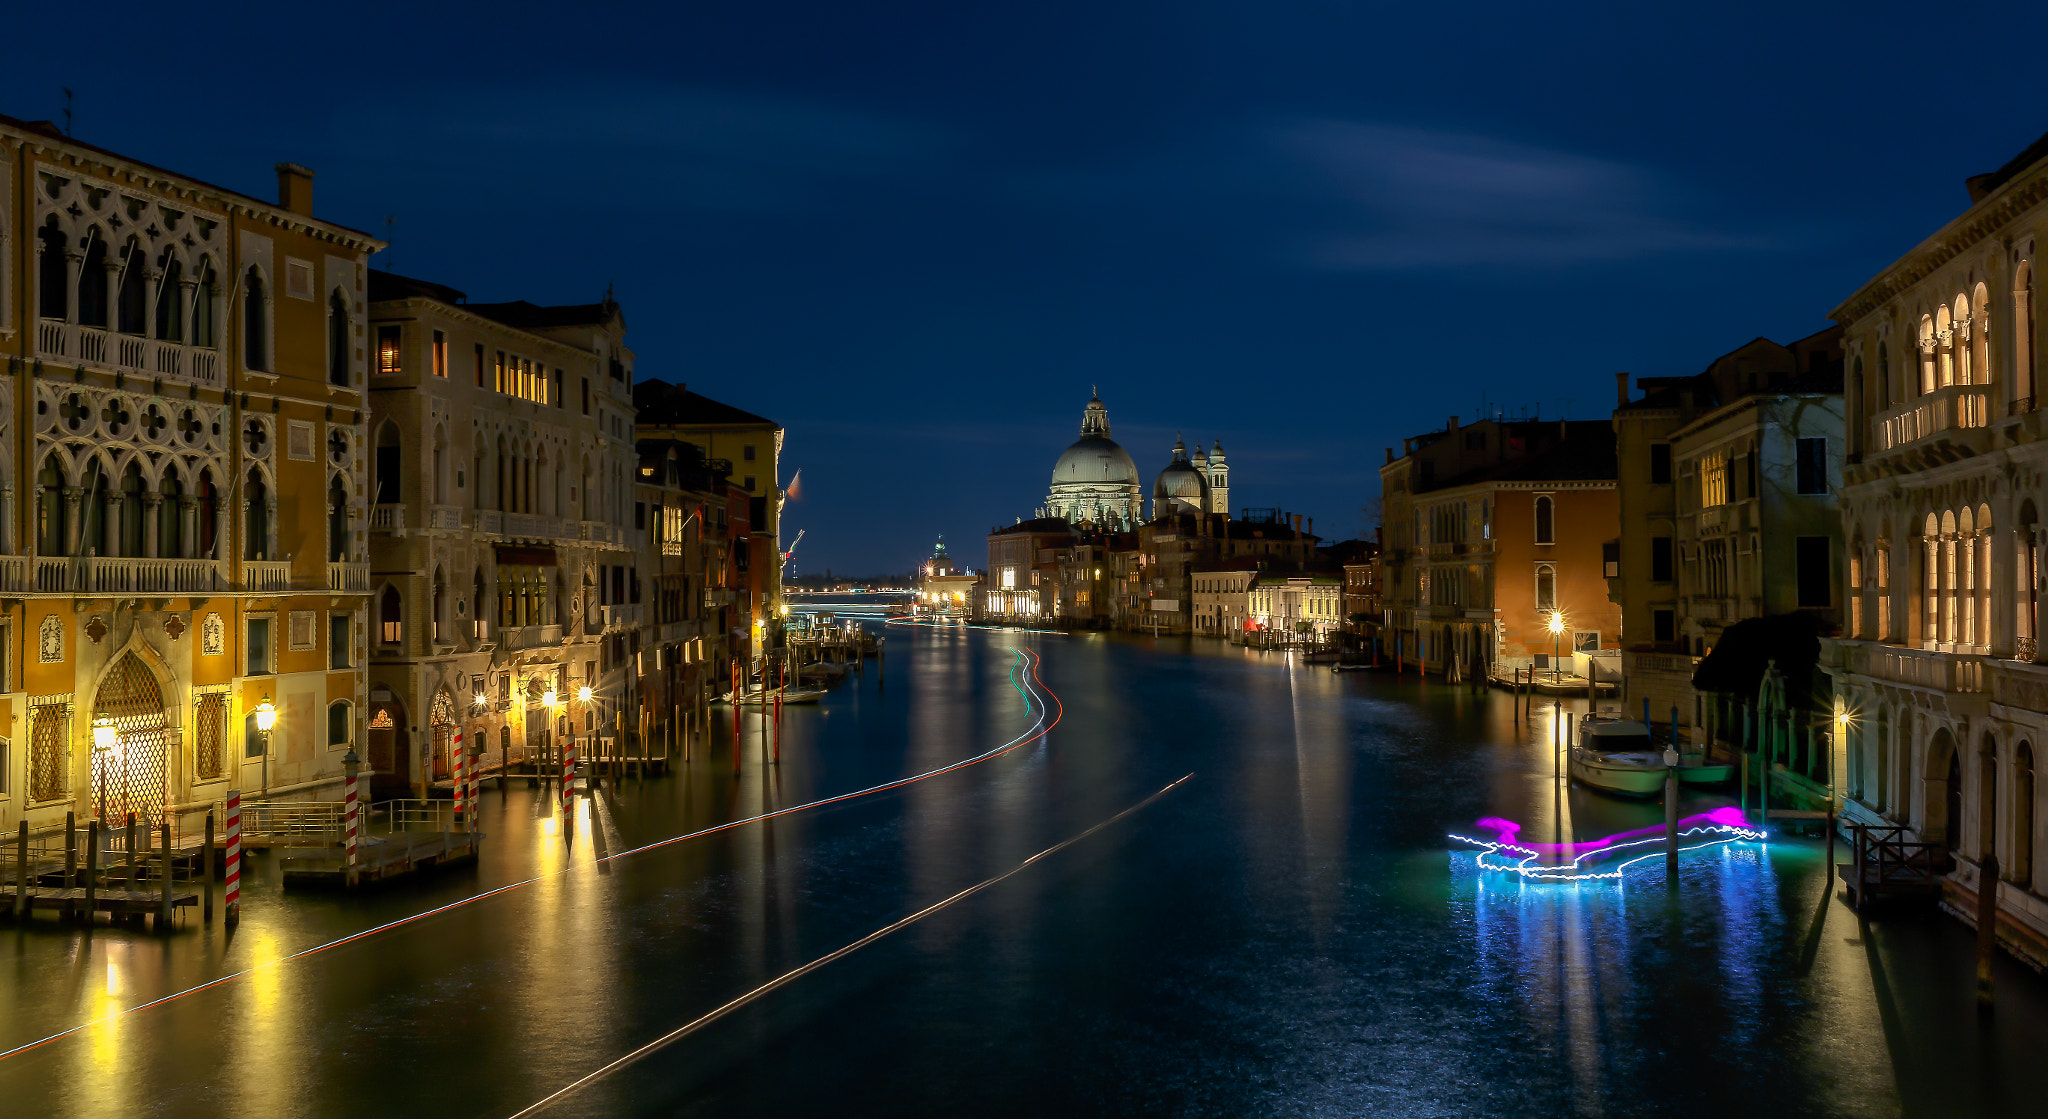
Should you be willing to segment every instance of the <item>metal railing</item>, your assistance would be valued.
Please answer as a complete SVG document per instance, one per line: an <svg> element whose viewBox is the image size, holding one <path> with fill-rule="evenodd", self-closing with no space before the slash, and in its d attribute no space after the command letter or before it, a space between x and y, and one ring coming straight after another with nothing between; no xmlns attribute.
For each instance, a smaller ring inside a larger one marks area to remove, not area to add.
<svg viewBox="0 0 2048 1119"><path fill-rule="evenodd" d="M325 846L339 844L344 837L345 807L341 801L244 801L241 806L241 828L244 839L256 839L280 846Z"/></svg>
<svg viewBox="0 0 2048 1119"><path fill-rule="evenodd" d="M381 820L385 829L393 832L422 830L429 831L454 831L453 802L448 800L416 799L394 799L369 806L369 817L372 828Z"/></svg>

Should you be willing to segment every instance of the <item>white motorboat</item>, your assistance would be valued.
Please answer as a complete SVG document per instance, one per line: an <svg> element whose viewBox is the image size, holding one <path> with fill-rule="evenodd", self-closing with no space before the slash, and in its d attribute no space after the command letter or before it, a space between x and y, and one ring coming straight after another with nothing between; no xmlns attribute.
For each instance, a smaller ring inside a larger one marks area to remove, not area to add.
<svg viewBox="0 0 2048 1119"><path fill-rule="evenodd" d="M1644 723L1589 715L1581 724L1580 741L1569 751L1569 771L1573 778L1588 786L1617 795L1640 797L1661 795L1667 774L1664 752L1652 749L1648 727Z"/></svg>

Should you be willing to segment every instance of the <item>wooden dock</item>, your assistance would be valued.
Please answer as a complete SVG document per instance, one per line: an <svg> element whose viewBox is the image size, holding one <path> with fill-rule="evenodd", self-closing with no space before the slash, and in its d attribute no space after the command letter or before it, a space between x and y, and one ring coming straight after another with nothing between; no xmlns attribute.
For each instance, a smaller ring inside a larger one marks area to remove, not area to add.
<svg viewBox="0 0 2048 1119"><path fill-rule="evenodd" d="M1851 823L1851 859L1839 866L1839 874L1847 889L1851 906L1861 911L1869 905L1898 900L1933 902L1941 899L1949 858L1944 844L1907 839L1906 828L1896 825L1879 826Z"/></svg>
<svg viewBox="0 0 2048 1119"><path fill-rule="evenodd" d="M477 858L483 836L477 832L439 832L413 835L404 833L365 837L358 846L356 867L346 867L344 850L337 848L301 851L280 858L283 885L351 888Z"/></svg>
<svg viewBox="0 0 2048 1119"><path fill-rule="evenodd" d="M91 895L95 911L117 916L160 913L163 897L161 889L131 889L99 888ZM88 894L85 888L31 886L28 890L28 907L32 910L84 911ZM189 886L174 885L170 893L172 909L197 906L201 899L200 891ZM0 887L0 905L10 912L16 900L16 888L11 883Z"/></svg>

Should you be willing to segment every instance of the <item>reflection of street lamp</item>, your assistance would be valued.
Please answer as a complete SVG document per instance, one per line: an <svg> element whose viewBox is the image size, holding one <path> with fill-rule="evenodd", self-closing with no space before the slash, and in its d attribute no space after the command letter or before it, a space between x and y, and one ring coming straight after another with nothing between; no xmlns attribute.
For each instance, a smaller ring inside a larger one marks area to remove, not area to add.
<svg viewBox="0 0 2048 1119"><path fill-rule="evenodd" d="M1557 665L1559 657L1560 640L1564 627L1564 617L1561 611L1553 610L1548 621L1548 628L1553 636L1553 685L1557 684L1559 676Z"/></svg>

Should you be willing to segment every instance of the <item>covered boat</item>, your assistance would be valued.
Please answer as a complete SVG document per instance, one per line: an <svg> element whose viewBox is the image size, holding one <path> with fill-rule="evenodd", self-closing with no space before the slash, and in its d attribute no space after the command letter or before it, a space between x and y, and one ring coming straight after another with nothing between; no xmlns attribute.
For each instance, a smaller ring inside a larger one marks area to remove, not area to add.
<svg viewBox="0 0 2048 1119"><path fill-rule="evenodd" d="M1652 748L1648 726L1639 722L1589 715L1581 725L1580 741L1569 751L1569 769L1571 777L1590 787L1619 795L1643 797L1661 795L1666 777L1666 766L1663 752Z"/></svg>

